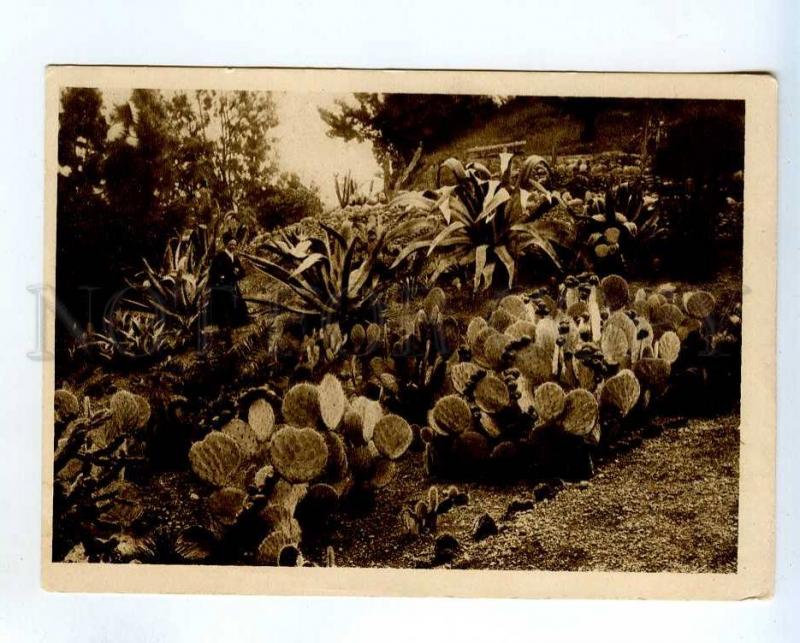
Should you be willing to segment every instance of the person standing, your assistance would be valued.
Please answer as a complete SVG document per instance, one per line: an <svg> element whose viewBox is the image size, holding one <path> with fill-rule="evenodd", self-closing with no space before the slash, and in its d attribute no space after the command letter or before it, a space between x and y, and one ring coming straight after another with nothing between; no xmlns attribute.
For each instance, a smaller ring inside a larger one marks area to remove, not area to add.
<svg viewBox="0 0 800 643"><path fill-rule="evenodd" d="M238 243L232 233L228 232L223 235L224 247L214 257L210 265L208 285L209 289L208 322L222 329L229 329L246 324L249 319L248 311L240 290L238 282L243 278L244 272L241 262L237 255Z"/></svg>

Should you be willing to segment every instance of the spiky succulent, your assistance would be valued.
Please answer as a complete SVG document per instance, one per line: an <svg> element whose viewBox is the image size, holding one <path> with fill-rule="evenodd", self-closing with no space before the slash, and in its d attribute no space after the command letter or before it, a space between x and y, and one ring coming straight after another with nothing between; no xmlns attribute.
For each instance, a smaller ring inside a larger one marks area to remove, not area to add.
<svg viewBox="0 0 800 643"><path fill-rule="evenodd" d="M279 238L264 244L261 255L244 255L255 267L276 282L283 289L276 295L249 295L248 301L268 305L299 314L313 326L319 327L337 322L345 332L355 323L375 321L382 316L384 292L392 285L390 262L390 240L399 230L393 230L391 234L384 228L376 229L374 240L357 234L352 225L346 223L341 233L321 223L322 232L295 242L288 238Z"/></svg>
<svg viewBox="0 0 800 643"><path fill-rule="evenodd" d="M462 269L471 274L474 291L490 288L497 266L505 271L509 288L514 284L517 261L523 254L538 251L548 258L555 268L561 267L554 245L565 241L565 231L557 222L541 218L544 213L563 201L558 193L550 192L535 180L535 169L540 161L540 157L531 157L524 162L514 182L511 177L511 154L501 155L500 179L493 179L485 167L474 163L465 165L456 158L447 159L439 168L450 170L456 183L420 194L406 192L395 199L395 204L415 207L430 213L438 213L440 226L432 235L409 244L400 254L397 261L422 250L435 259L432 281L446 273Z"/></svg>

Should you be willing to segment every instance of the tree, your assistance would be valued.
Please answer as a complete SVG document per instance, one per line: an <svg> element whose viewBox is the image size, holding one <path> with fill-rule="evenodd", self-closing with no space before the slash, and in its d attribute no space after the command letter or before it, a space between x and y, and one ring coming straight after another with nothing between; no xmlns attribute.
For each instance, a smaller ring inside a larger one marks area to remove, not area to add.
<svg viewBox="0 0 800 643"><path fill-rule="evenodd" d="M319 197L319 188L312 183L309 187L304 185L296 173L282 173L274 184L262 187L260 194L254 198L254 203L258 224L266 229L273 229L277 227L294 223L306 217L313 217L319 215L322 211L322 203Z"/></svg>
<svg viewBox="0 0 800 643"><path fill-rule="evenodd" d="M384 166L389 162L390 176L383 178L393 183L411 161L420 144L429 151L452 140L456 136L498 109L498 105L491 96L438 94L396 94L354 93L355 104L342 100L336 100L334 110L319 109L320 116L329 127L328 136L346 140L371 141L376 159Z"/></svg>

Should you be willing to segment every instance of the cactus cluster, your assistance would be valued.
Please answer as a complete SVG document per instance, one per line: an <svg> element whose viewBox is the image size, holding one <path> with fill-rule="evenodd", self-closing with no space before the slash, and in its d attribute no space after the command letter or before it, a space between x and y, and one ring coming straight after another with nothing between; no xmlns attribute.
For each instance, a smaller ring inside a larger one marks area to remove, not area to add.
<svg viewBox="0 0 800 643"><path fill-rule="evenodd" d="M486 471L508 472L518 466L552 470L548 457L570 457L571 452L583 458L592 447L614 438L635 409L645 410L668 390L672 366L681 354L682 340L714 310L714 297L702 290L678 295L669 283L651 292L640 289L633 293L624 278L612 274L601 280L594 274L587 273L566 278L556 291L540 289L526 295L505 295L487 318L475 317L469 322L459 360L449 363L448 374L452 391L433 403L421 434L426 443L425 462L429 473L463 476Z"/></svg>
<svg viewBox="0 0 800 643"><path fill-rule="evenodd" d="M348 400L340 380L330 373L317 384L302 382L294 385L282 397L279 415L266 396L246 395L239 416L192 446L189 453L192 469L199 478L217 489L208 498L208 509L218 522L230 527L244 520L257 520L263 538L255 547L258 561L264 564L300 564L299 548L304 528L325 524L344 497L354 489L374 490L389 484L395 473L394 461L405 453L413 438L410 424L399 415L385 413L380 402L356 395Z"/></svg>
<svg viewBox="0 0 800 643"><path fill-rule="evenodd" d="M61 542L73 547L73 559L105 560L114 561L135 557L139 546L131 548L138 541L130 532L131 527L144 511L138 486L128 479L128 467L140 461L142 442L140 434L150 421L151 411L149 402L143 397L123 389L117 390L104 405L85 396L81 401L72 391L60 389L53 394L56 423L56 441L54 455L54 499L55 525L63 532ZM59 559L67 551L54 553ZM94 525L89 531L82 527L88 524ZM75 553L79 550L83 553L78 558Z"/></svg>

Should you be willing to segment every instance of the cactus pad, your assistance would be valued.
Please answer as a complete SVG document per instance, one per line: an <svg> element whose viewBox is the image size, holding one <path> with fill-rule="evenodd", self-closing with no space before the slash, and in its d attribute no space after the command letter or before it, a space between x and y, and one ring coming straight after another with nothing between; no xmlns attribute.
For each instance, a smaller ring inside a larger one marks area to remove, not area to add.
<svg viewBox="0 0 800 643"><path fill-rule="evenodd" d="M499 307L509 312L514 317L518 319L524 319L528 316L526 304L520 296L516 295L507 295L500 300Z"/></svg>
<svg viewBox="0 0 800 643"><path fill-rule="evenodd" d="M280 475L289 481L297 483L310 481L319 476L326 468L328 456L328 449L324 438L319 432L309 428L299 429L287 426L278 430L273 437L270 446L270 457L273 465Z"/></svg>
<svg viewBox="0 0 800 643"><path fill-rule="evenodd" d="M536 387L533 398L533 402L538 418L541 423L548 423L558 418L564 410L565 400L565 395L561 386L554 382L546 382Z"/></svg>
<svg viewBox="0 0 800 643"><path fill-rule="evenodd" d="M658 353L658 357L665 360L671 364L675 362L679 356L681 345L680 339L676 333L671 331L668 331L662 334L657 343Z"/></svg>
<svg viewBox="0 0 800 643"><path fill-rule="evenodd" d="M478 383L475 389L474 396L475 402L480 409L487 413L497 413L510 404L510 396L508 388L504 382L494 375L490 374L482 378Z"/></svg>
<svg viewBox="0 0 800 643"><path fill-rule="evenodd" d="M300 537L300 527L295 521L281 523L263 540L259 546L257 554L258 561L262 564L277 566L282 553L287 548L297 547Z"/></svg>
<svg viewBox="0 0 800 643"><path fill-rule="evenodd" d="M470 428L472 420L471 412L468 404L459 395L448 395L438 400L429 414L429 424L439 433L448 435L462 433Z"/></svg>
<svg viewBox="0 0 800 643"><path fill-rule="evenodd" d="M350 343L357 353L366 343L366 332L364 328L361 324L354 324L350 330L349 337Z"/></svg>
<svg viewBox="0 0 800 643"><path fill-rule="evenodd" d="M348 464L345 446L343 439L338 434L331 432L325 432L323 436L325 440L328 451L328 459L326 469L326 475L328 479L338 481L346 477L348 470Z"/></svg>
<svg viewBox="0 0 800 643"><path fill-rule="evenodd" d="M500 437L502 433L500 425L496 422L492 416L485 412L480 413L480 425L486 435L491 438L496 439Z"/></svg>
<svg viewBox="0 0 800 643"><path fill-rule="evenodd" d="M564 430L574 435L585 436L589 434L597 421L599 413L597 399L586 389L576 389L569 392L565 397L564 412L561 421Z"/></svg>
<svg viewBox="0 0 800 643"><path fill-rule="evenodd" d="M201 441L194 443L189 451L189 459L193 470L198 477L204 481L215 486L224 486L235 474L241 462L241 452L235 440L222 432L215 431L209 434Z"/></svg>
<svg viewBox="0 0 800 643"><path fill-rule="evenodd" d="M360 414L352 408L345 411L341 427L343 434L349 442L360 445L366 442L364 435L363 424L363 420Z"/></svg>
<svg viewBox="0 0 800 643"><path fill-rule="evenodd" d="M516 352L513 359L513 364L521 373L525 377L533 384L538 384L548 380L552 374L552 350L549 352L535 344L531 344L523 349Z"/></svg>
<svg viewBox="0 0 800 643"><path fill-rule="evenodd" d="M479 373L484 372L484 370L471 362L462 362L452 365L450 371L450 377L456 391L463 394L472 380Z"/></svg>
<svg viewBox="0 0 800 643"><path fill-rule="evenodd" d="M454 461L463 473L469 474L471 470L480 467L483 463L487 461L491 452L491 448L488 440L484 435L475 431L470 430L462 433L455 438L453 442L453 457Z"/></svg>
<svg viewBox="0 0 800 643"><path fill-rule="evenodd" d="M617 325L610 324L606 324L602 331L601 342L601 348L605 359L608 363L615 364L621 363L627 356L629 352L629 347L626 332Z"/></svg>
<svg viewBox="0 0 800 643"><path fill-rule="evenodd" d="M285 422L299 428L315 427L320 417L320 401L317 387L309 383L301 383L293 386L285 395L282 404L282 414Z"/></svg>
<svg viewBox="0 0 800 643"><path fill-rule="evenodd" d="M550 316L537 321L536 330L535 344L542 349L551 356L556 345L556 340L558 336L558 330L556 322Z"/></svg>
<svg viewBox="0 0 800 643"><path fill-rule="evenodd" d="M489 320L489 325L499 332L501 333L505 331L508 326L512 324L515 320L514 316L510 312L503 308L497 308L492 314Z"/></svg>
<svg viewBox="0 0 800 643"><path fill-rule="evenodd" d="M366 330L367 345L373 349L377 344L381 342L383 334L380 325L373 323L369 323Z"/></svg>
<svg viewBox="0 0 800 643"><path fill-rule="evenodd" d="M438 309L440 311L444 310L446 302L446 296L443 290L439 287L434 287L427 293L422 306L429 320L433 318L434 309Z"/></svg>
<svg viewBox="0 0 800 643"><path fill-rule="evenodd" d="M275 426L275 416L272 407L266 399L258 398L251 403L247 412L247 422L254 432L260 442L266 442L272 434Z"/></svg>
<svg viewBox="0 0 800 643"><path fill-rule="evenodd" d="M666 359L652 358L638 360L634 366L634 372L637 377L644 386L652 391L656 394L661 394L666 388L670 373L670 364Z"/></svg>
<svg viewBox="0 0 800 643"><path fill-rule="evenodd" d="M222 429L223 433L234 439L240 451L242 458L245 460L252 458L255 454L258 448L258 440L255 431L245 421L238 419L234 419L227 423Z"/></svg>
<svg viewBox="0 0 800 643"><path fill-rule="evenodd" d="M150 414L150 406L146 399L142 397L125 390L119 390L112 395L110 402L110 407L114 428L117 433L126 433L138 429L143 428L149 420Z"/></svg>
<svg viewBox="0 0 800 643"><path fill-rule="evenodd" d="M373 438L374 443L379 453L388 459L393 460L398 458L404 454L410 445L413 439L413 433L409 424L406 420L398 415L393 414L389 414L382 417L376 424L374 429Z"/></svg>
<svg viewBox="0 0 800 643"><path fill-rule="evenodd" d="M612 311L620 310L628 305L630 298L629 285L625 279L617 275L609 275L602 279L600 286L606 303Z"/></svg>
<svg viewBox="0 0 800 643"><path fill-rule="evenodd" d="M362 422L362 427L364 440L368 441L372 439L374 428L377 422L383 416L383 410L379 402L362 396L354 399L351 404L352 409L360 415Z"/></svg>
<svg viewBox="0 0 800 643"><path fill-rule="evenodd" d="M395 463L390 460L381 458L376 463L373 474L369 481L371 486L376 489L385 487L394 479L397 469Z"/></svg>
<svg viewBox="0 0 800 643"><path fill-rule="evenodd" d="M640 385L635 375L631 370L625 369L605 381L600 396L600 400L601 404L610 406L617 409L623 417L627 415L637 403L640 393Z"/></svg>
<svg viewBox="0 0 800 643"><path fill-rule="evenodd" d="M519 339L526 337L533 339L535 338L536 324L528 320L520 319L505 329L505 334L513 339Z"/></svg>
<svg viewBox="0 0 800 643"><path fill-rule="evenodd" d="M59 389L54 392L54 398L55 420L66 423L75 418L80 412L80 405L78 399L71 391L64 389Z"/></svg>
<svg viewBox="0 0 800 643"><path fill-rule="evenodd" d="M333 375L329 373L324 376L318 388L320 411L323 422L328 429L333 430L339 425L344 413L347 401L340 381Z"/></svg>
<svg viewBox="0 0 800 643"><path fill-rule="evenodd" d="M214 518L224 525L233 525L236 521L244 508L244 504L247 497L246 493L242 490L236 487L226 487L216 491L210 495L207 501L207 505L210 512Z"/></svg>
<svg viewBox="0 0 800 643"><path fill-rule="evenodd" d="M466 337L468 345L472 347L479 333L485 329L488 325L485 319L481 317L474 317L469 323L467 329Z"/></svg>
<svg viewBox="0 0 800 643"><path fill-rule="evenodd" d="M713 313L716 303L714 296L705 291L692 291L694 292L685 293L683 297L683 305L688 315L696 319L705 319Z"/></svg>
<svg viewBox="0 0 800 643"><path fill-rule="evenodd" d="M621 311L616 311L610 315L604 327L614 326L624 331L630 348L635 347L637 329L636 325L630 317Z"/></svg>
<svg viewBox="0 0 800 643"><path fill-rule="evenodd" d="M511 338L499 332L490 336L484 344L483 354L490 367L496 369L500 369L503 363L506 350L511 342Z"/></svg>
<svg viewBox="0 0 800 643"><path fill-rule="evenodd" d="M369 479L373 474L377 463L380 458L380 454L372 441L370 441L365 444L360 446L354 446L348 450L348 461L355 476L359 479Z"/></svg>

